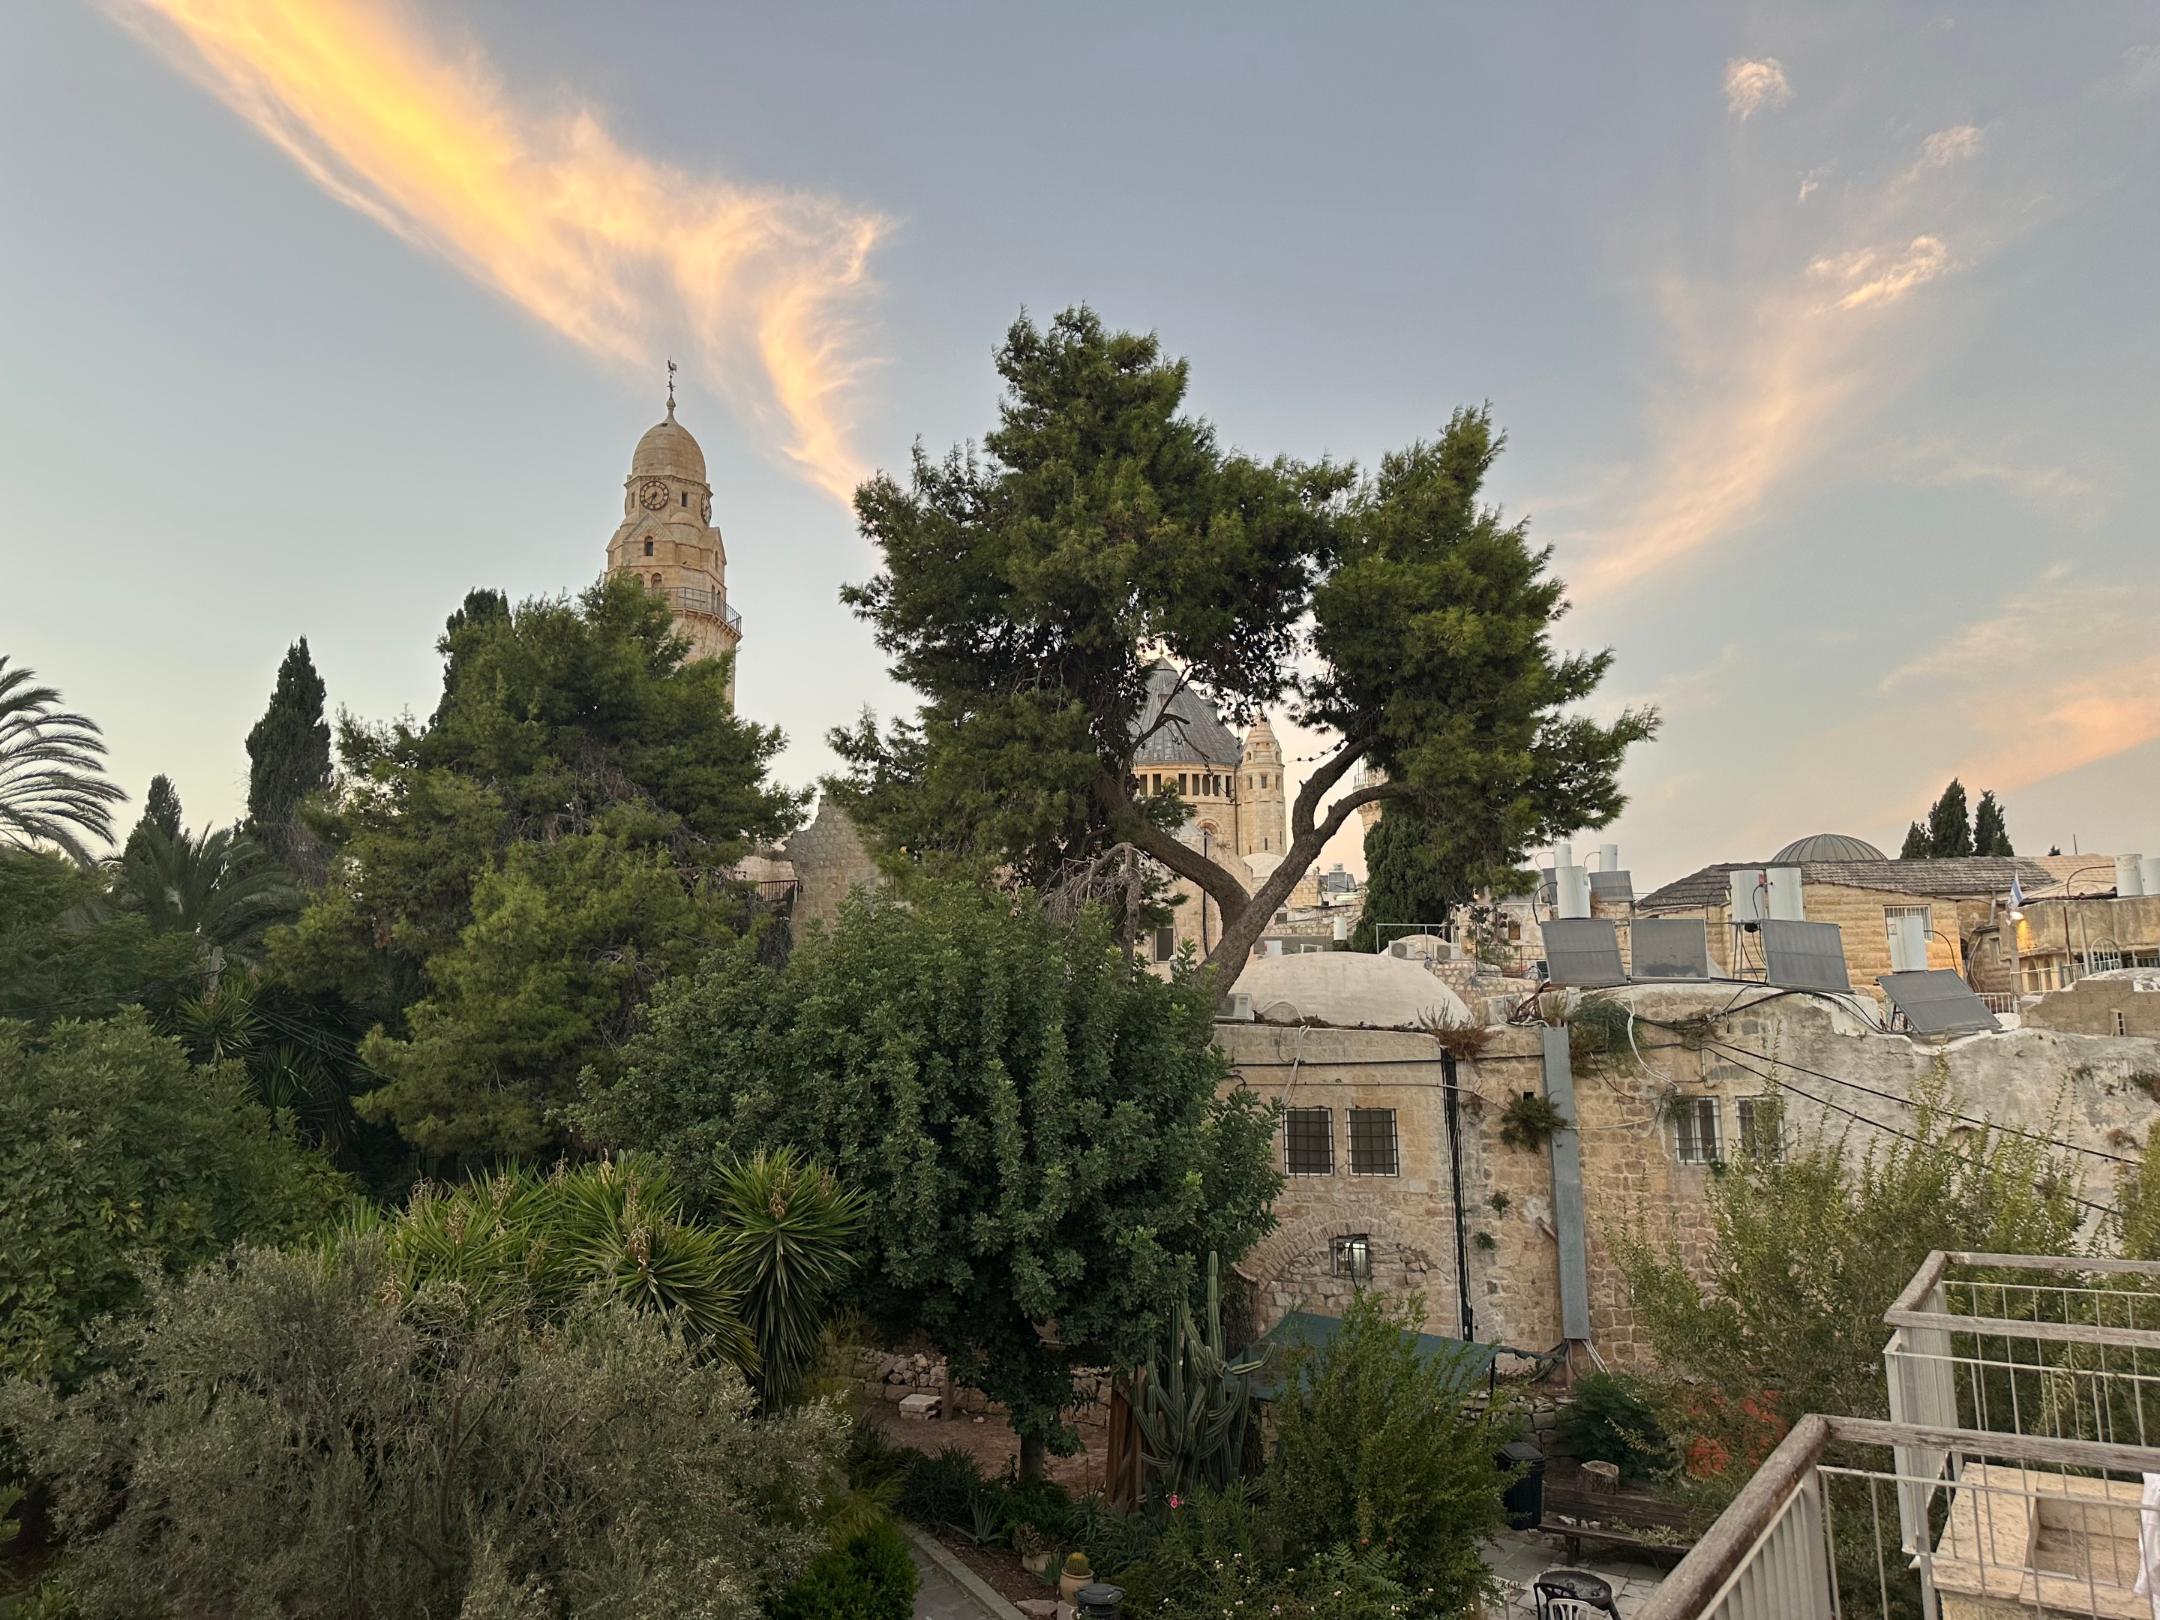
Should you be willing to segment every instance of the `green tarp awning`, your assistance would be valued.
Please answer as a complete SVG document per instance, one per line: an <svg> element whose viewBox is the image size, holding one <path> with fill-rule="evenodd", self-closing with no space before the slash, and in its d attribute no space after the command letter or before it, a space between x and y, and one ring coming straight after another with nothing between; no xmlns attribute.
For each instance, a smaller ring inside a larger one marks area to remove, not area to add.
<svg viewBox="0 0 2160 1620"><path fill-rule="evenodd" d="M1420 1333L1411 1336L1420 1359L1447 1363L1458 1385L1466 1389L1489 1377L1494 1362L1504 1347ZM1259 1344L1284 1352L1308 1346L1317 1347L1331 1342L1340 1332L1343 1324L1339 1318L1301 1311L1290 1313L1260 1337ZM1268 1368L1256 1382L1255 1392L1265 1399L1280 1394L1282 1356L1270 1356Z"/></svg>

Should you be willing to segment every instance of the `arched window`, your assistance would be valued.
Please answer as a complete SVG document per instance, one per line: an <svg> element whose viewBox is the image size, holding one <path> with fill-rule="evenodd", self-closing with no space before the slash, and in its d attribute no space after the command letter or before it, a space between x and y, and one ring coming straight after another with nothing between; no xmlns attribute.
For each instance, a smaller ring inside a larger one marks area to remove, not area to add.
<svg viewBox="0 0 2160 1620"><path fill-rule="evenodd" d="M643 544L643 553L646 557L650 557L654 555L654 541L648 537Z"/></svg>
<svg viewBox="0 0 2160 1620"><path fill-rule="evenodd" d="M651 575L650 582L651 588L657 591L662 588L663 582L662 575L656 572Z"/></svg>

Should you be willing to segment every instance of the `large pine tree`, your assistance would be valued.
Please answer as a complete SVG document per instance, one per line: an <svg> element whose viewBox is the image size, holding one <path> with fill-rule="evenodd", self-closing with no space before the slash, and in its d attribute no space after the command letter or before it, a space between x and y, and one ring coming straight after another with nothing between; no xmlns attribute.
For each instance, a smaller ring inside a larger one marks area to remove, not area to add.
<svg viewBox="0 0 2160 1620"><path fill-rule="evenodd" d="M1975 853L1984 856L2010 856L2014 854L2003 811L1991 789L1983 792L1976 808L1973 835Z"/></svg>
<svg viewBox="0 0 2160 1620"><path fill-rule="evenodd" d="M281 665L269 706L246 738L250 763L248 828L281 859L291 857L296 839L298 810L303 801L329 787L331 780L331 731L323 716L326 688L314 666L305 636L291 645Z"/></svg>
<svg viewBox="0 0 2160 1620"><path fill-rule="evenodd" d="M1965 857L1974 854L1974 839L1969 817L1966 791L1959 780L1954 777L1930 810L1927 822L1931 857L1938 859Z"/></svg>

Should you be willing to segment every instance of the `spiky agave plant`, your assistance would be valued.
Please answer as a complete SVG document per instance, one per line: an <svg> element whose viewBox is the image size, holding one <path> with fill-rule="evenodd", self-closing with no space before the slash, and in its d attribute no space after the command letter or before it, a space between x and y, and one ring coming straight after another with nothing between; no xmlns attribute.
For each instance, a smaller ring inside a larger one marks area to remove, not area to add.
<svg viewBox="0 0 2160 1620"><path fill-rule="evenodd" d="M123 790L102 775L105 748L97 725L85 716L60 710L58 690L38 684L31 669L9 667L7 657L0 654L0 841L23 848L50 842L84 865L91 861L85 838L108 840L112 837L111 806L125 797Z"/></svg>
<svg viewBox="0 0 2160 1620"><path fill-rule="evenodd" d="M784 1148L718 1164L710 1208L730 1234L726 1270L758 1348L760 1393L769 1407L791 1400L819 1357L836 1297L858 1262L852 1246L866 1216L863 1199L793 1149Z"/></svg>

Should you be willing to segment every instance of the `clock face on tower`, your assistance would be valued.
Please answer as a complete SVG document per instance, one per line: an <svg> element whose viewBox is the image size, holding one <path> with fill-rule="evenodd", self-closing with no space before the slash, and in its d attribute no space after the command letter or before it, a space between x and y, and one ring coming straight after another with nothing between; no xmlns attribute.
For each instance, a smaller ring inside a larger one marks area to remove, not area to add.
<svg viewBox="0 0 2160 1620"><path fill-rule="evenodd" d="M709 495L701 496L700 509L701 521L709 524L712 516L712 501Z"/></svg>
<svg viewBox="0 0 2160 1620"><path fill-rule="evenodd" d="M657 511L667 505L669 498L669 491L662 481L655 479L645 481L639 492L640 503L649 511Z"/></svg>

